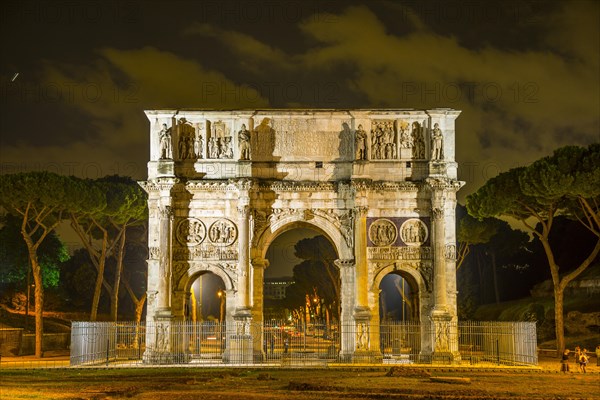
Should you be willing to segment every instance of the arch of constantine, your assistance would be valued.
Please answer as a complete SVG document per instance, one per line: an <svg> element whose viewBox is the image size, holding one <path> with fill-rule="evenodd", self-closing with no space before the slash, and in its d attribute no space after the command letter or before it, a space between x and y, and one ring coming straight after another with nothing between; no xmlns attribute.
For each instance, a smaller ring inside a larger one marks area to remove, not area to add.
<svg viewBox="0 0 600 400"><path fill-rule="evenodd" d="M146 333L146 358L150 363L177 349L172 337L175 324L185 318L191 284L200 274L211 272L224 281L227 333L224 359L259 360L263 355L262 341L250 326L263 323L263 286L267 248L281 233L300 227L315 229L330 241L336 252L341 284L340 297L341 310L339 358L347 360L381 360L379 300L381 280L389 273L400 274L414 286L417 308L414 312L421 326L421 355L425 358L459 359L458 344L448 338L456 336L456 248L455 219L456 193L464 183L457 180L455 156L455 121L460 112L452 109L413 110L409 109L332 110L316 109L262 110L146 110L150 123L151 158L148 164L148 179L140 183L149 194L149 245L147 321L161 327Z"/></svg>

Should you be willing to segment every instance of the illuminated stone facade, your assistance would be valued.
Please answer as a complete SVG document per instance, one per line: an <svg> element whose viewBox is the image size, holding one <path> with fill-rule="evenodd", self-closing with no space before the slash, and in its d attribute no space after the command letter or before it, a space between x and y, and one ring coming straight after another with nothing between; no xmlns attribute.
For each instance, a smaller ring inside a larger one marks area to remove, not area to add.
<svg viewBox="0 0 600 400"><path fill-rule="evenodd" d="M422 349L423 356L458 357L458 349L448 344L449 327L456 321L455 228L456 191L463 185L457 178L457 165L455 161L455 120L461 112L450 109L414 110L332 110L291 109L221 111L199 110L155 110L146 112L150 122L150 158L147 181L140 183L149 194L148 319L166 322L185 318L185 306L192 282L203 272L211 272L221 277L226 287L227 326L236 326L235 333L251 335L247 325L263 322L262 298L264 270L268 265L265 255L270 244L281 233L297 227L309 227L322 233L331 241L337 253L341 280L341 324L356 328L342 333L340 357L350 359L362 357L377 361L379 353L379 285L385 274L399 272L413 283L418 294L418 316L422 324L433 324L435 335L424 335ZM261 341L251 339L255 348L249 358L260 359Z"/></svg>

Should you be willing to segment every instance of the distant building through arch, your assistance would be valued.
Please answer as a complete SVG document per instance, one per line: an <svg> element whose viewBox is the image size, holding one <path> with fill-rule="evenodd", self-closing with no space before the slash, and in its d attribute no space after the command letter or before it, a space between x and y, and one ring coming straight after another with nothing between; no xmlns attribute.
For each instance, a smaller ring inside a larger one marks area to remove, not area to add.
<svg viewBox="0 0 600 400"><path fill-rule="evenodd" d="M414 110L410 109L334 110L300 109L274 110L146 110L150 123L150 158L147 181L140 182L149 195L149 241L147 321L160 324L161 331L168 332L170 324L184 318L191 282L201 273L210 272L221 278L225 287L226 323L234 328L227 335L247 338L247 342L227 341L228 351L246 352L241 359L260 360L265 349L248 326L263 322L263 288L267 249L277 236L288 230L300 227L313 229L326 236L335 248L341 281L341 325L352 329L342 329L339 353L341 359L382 360L379 327L380 282L386 274L397 273L413 285L420 323L432 329L422 329L421 354L424 358L459 359L458 344L448 338L456 336L456 248L455 217L456 193L464 183L457 180L457 164L455 160L455 120L461 112L450 109ZM163 335L148 334L147 360L161 359L160 353L172 351L173 344ZM151 344L161 339L160 347Z"/></svg>

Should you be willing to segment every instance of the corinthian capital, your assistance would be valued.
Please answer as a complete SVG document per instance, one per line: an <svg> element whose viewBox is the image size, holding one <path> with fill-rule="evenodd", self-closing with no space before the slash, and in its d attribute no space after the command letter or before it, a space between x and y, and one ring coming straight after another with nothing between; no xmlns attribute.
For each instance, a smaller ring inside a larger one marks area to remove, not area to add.
<svg viewBox="0 0 600 400"><path fill-rule="evenodd" d="M241 205L237 207L237 208L239 216L243 218L248 218L250 214L251 210L250 206L248 205Z"/></svg>
<svg viewBox="0 0 600 400"><path fill-rule="evenodd" d="M368 207L358 206L360 207L355 207L355 212L357 217L360 218L366 217L368 213Z"/></svg>
<svg viewBox="0 0 600 400"><path fill-rule="evenodd" d="M444 216L444 212L443 208L439 207L433 207L431 210L432 218L435 220L439 220L443 218Z"/></svg>
<svg viewBox="0 0 600 400"><path fill-rule="evenodd" d="M174 215L172 207L169 205L161 205L163 206L159 206L159 214L161 218L167 218L172 219Z"/></svg>

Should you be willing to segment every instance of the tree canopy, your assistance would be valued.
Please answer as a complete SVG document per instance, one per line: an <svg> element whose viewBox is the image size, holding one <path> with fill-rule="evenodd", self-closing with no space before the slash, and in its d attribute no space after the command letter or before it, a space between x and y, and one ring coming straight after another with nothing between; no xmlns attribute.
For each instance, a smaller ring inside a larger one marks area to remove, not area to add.
<svg viewBox="0 0 600 400"><path fill-rule="evenodd" d="M21 222L21 234L26 245L35 284L34 294L35 298L36 342L35 353L37 357L42 357L43 319L44 293L42 272L38 252L41 245L69 212L84 210L94 206L97 197L92 190L85 190L82 180L72 177L67 177L44 171L45 172L32 172L4 175L0 175L0 205L9 213L18 217Z"/></svg>
<svg viewBox="0 0 600 400"><path fill-rule="evenodd" d="M564 348L563 296L565 287L584 271L600 253L600 144L593 144L587 147L567 146L556 150L553 155L539 159L527 167L514 168L491 179L475 193L467 197L467 207L469 214L479 219L495 216L512 217L521 222L523 226L539 239L544 249L550 270L554 287L557 351L560 355ZM560 275L554 248L549 240L554 220L557 215L564 215L577 220L588 230L597 237L596 244L592 250L574 270Z"/></svg>
<svg viewBox="0 0 600 400"><path fill-rule="evenodd" d="M15 216L11 215L5 215L0 221L3 226L0 230L0 283L7 284L23 284L30 269L30 263L28 251L26 244L22 238L20 225L21 221ZM38 249L38 255L41 268L43 284L45 288L58 286L60 274L60 263L68 260L69 256L67 248L61 241L57 234L53 230L40 245Z"/></svg>

